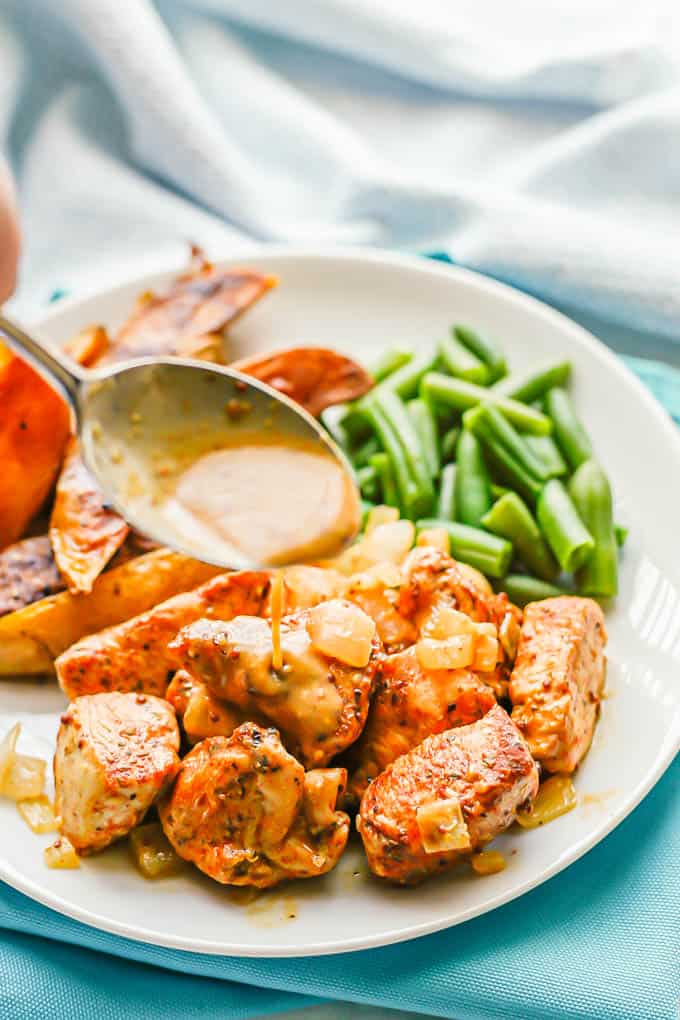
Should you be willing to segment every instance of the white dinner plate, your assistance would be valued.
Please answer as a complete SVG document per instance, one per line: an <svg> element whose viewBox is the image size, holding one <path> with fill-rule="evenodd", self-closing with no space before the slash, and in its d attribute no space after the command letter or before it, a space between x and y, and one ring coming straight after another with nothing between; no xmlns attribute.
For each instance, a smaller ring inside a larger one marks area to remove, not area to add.
<svg viewBox="0 0 680 1020"><path fill-rule="evenodd" d="M196 871L154 884L146 881L131 867L124 844L84 861L79 871L48 871L41 851L50 838L32 835L11 802L0 802L0 877L24 893L58 911L99 928L146 942L205 953L256 956L325 954L384 945L452 926L506 903L565 868L607 835L640 801L667 767L680 743L680 558L678 532L680 500L680 442L667 415L615 356L583 329L530 297L475 274L419 258L373 251L312 251L251 247L233 257L279 277L279 287L239 322L232 332L233 356L294 344L332 346L365 359L392 343L417 346L441 337L453 321L469 324L501 341L514 369L552 358L571 358L574 368L573 395L616 489L616 519L631 529L622 560L620 595L608 613L609 649L608 693L591 750L574 779L580 799L576 810L533 832L513 829L496 842L509 861L505 871L481 879L464 868L411 890L394 888L369 877L359 846L353 845L330 876L280 887L247 904ZM0 734L18 717L25 723L20 749L50 757L63 699L55 685L0 682ZM59 343L87 324L100 321L114 328L124 319L138 293L164 284L172 273L156 273L80 301L63 301L38 325Z"/></svg>

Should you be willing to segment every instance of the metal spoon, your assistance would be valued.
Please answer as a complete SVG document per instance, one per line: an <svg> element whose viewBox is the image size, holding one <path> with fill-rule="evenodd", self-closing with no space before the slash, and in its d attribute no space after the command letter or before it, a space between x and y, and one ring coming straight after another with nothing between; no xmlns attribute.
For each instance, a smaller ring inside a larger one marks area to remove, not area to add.
<svg viewBox="0 0 680 1020"><path fill-rule="evenodd" d="M0 312L0 336L25 360L29 362L66 400L74 414L84 460L111 506L136 530L159 543L218 566L245 568L269 565L214 539L214 534L202 534L160 514L158 506L176 478L206 453L243 442L256 433L270 434L278 445L297 444L341 468L343 489L349 510L334 552L357 534L360 520L359 500L352 471L342 452L313 417L301 407L264 383L228 368L189 359L140 359L86 371L55 349L28 334ZM263 477L262 504L252 508L261 514L267 504L275 515L281 506L271 505L272 496Z"/></svg>

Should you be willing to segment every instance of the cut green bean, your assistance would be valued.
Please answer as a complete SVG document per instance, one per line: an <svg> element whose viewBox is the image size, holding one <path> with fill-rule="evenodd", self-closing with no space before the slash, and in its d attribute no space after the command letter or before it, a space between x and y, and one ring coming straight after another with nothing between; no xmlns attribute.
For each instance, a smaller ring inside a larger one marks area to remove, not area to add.
<svg viewBox="0 0 680 1020"><path fill-rule="evenodd" d="M486 385L489 380L489 371L486 365L462 343L454 335L445 337L439 343L439 353L442 363L451 375L471 382Z"/></svg>
<svg viewBox="0 0 680 1020"><path fill-rule="evenodd" d="M356 469L365 466L369 463L372 456L380 451L380 443L375 435L370 435L361 445L354 450L350 450L349 455L352 462Z"/></svg>
<svg viewBox="0 0 680 1020"><path fill-rule="evenodd" d="M566 489L559 479L551 479L543 488L538 498L537 507L537 519L542 532L563 570L571 572L582 566L595 546L594 539L584 525Z"/></svg>
<svg viewBox="0 0 680 1020"><path fill-rule="evenodd" d="M412 359L387 378L381 385L388 387L395 392L404 400L417 396L420 383L424 376L435 367L438 359L438 352L431 347L414 355Z"/></svg>
<svg viewBox="0 0 680 1020"><path fill-rule="evenodd" d="M451 521L455 521L456 517L456 510L455 489L457 468L455 463L448 463L442 469L439 482L439 488L436 509L436 516L442 520Z"/></svg>
<svg viewBox="0 0 680 1020"><path fill-rule="evenodd" d="M529 404L536 400L552 388L563 386L569 379L571 372L571 361L561 361L544 367L538 370L532 369L522 373L512 374L501 381L494 386L495 393Z"/></svg>
<svg viewBox="0 0 680 1020"><path fill-rule="evenodd" d="M492 482L491 487L492 499L496 501L506 494L511 491L511 490L504 486Z"/></svg>
<svg viewBox="0 0 680 1020"><path fill-rule="evenodd" d="M440 459L436 420L431 406L425 399L415 398L409 401L406 406L413 425L420 439L426 464L431 477L435 478L440 472Z"/></svg>
<svg viewBox="0 0 680 1020"><path fill-rule="evenodd" d="M441 439L440 447L441 451L441 460L444 464L454 460L460 429L454 426L445 432Z"/></svg>
<svg viewBox="0 0 680 1020"><path fill-rule="evenodd" d="M434 489L420 438L413 425L405 405L396 393L382 385L371 392L369 403L379 408L389 423L404 452L410 472L416 484L416 496L412 507L414 515L419 516L431 512L434 502Z"/></svg>
<svg viewBox="0 0 680 1020"><path fill-rule="evenodd" d="M618 591L618 549L612 511L612 495L608 478L598 463L592 459L583 462L569 481L568 490L581 519L593 537L595 545L575 577L580 591L588 595L602 597L613 597Z"/></svg>
<svg viewBox="0 0 680 1020"><path fill-rule="evenodd" d="M378 502L380 498L379 480L376 471L372 466L368 465L359 469L356 473L357 482L362 496L365 499L372 502Z"/></svg>
<svg viewBox="0 0 680 1020"><path fill-rule="evenodd" d="M504 447L493 438L483 440L485 458L490 468L492 478L500 481L508 488L519 493L528 503L535 504L542 489L544 483L527 473L524 469Z"/></svg>
<svg viewBox="0 0 680 1020"><path fill-rule="evenodd" d="M489 474L483 457L480 444L476 436L466 429L461 432L457 445L456 458L457 469L455 484L455 495L456 517L462 523L478 528L483 517L491 507L492 499Z"/></svg>
<svg viewBox="0 0 680 1020"><path fill-rule="evenodd" d="M485 364L488 370L488 376L487 385L493 384L507 374L507 365L505 355L497 344L467 327L461 325L457 325L452 328L456 338Z"/></svg>
<svg viewBox="0 0 680 1020"><path fill-rule="evenodd" d="M480 404L464 413L463 425L483 441L493 438L511 454L515 461L529 474L541 481L546 481L549 477L549 472L543 463L529 448L520 434L504 416L499 409L492 404Z"/></svg>
<svg viewBox="0 0 680 1020"><path fill-rule="evenodd" d="M522 437L525 443L537 458L541 461L548 473L548 477L563 477L567 472L567 466L557 445L552 436L538 436L526 434Z"/></svg>
<svg viewBox="0 0 680 1020"><path fill-rule="evenodd" d="M559 572L558 565L542 535L536 521L527 506L515 492L509 492L498 500L484 516L481 522L484 527L496 534L511 541L516 554L527 568L538 577L546 581L553 581Z"/></svg>
<svg viewBox="0 0 680 1020"><path fill-rule="evenodd" d="M414 507L417 503L418 489L414 478L412 477L404 451L391 425L379 407L372 403L366 403L366 413L371 425L375 431L385 452L389 454L399 495L399 506L402 516L413 519Z"/></svg>
<svg viewBox="0 0 680 1020"><path fill-rule="evenodd" d="M418 532L429 529L440 528L446 530L449 536L451 556L474 567L490 577L500 578L506 574L512 558L512 544L508 541L483 530L455 522L434 518L418 520L416 526Z"/></svg>
<svg viewBox="0 0 680 1020"><path fill-rule="evenodd" d="M399 369L413 360L413 351L406 348L395 347L384 351L371 362L367 366L367 370L377 384L395 373Z"/></svg>
<svg viewBox="0 0 680 1020"><path fill-rule="evenodd" d="M545 407L548 414L553 423L555 438L563 454L572 470L576 469L585 461L591 458L593 453L591 441L585 429L577 416L570 397L566 390L558 387L549 390L545 397Z"/></svg>
<svg viewBox="0 0 680 1020"><path fill-rule="evenodd" d="M360 501L361 517L361 531L365 529L370 512L377 504L362 498Z"/></svg>
<svg viewBox="0 0 680 1020"><path fill-rule="evenodd" d="M498 590L506 592L511 602L522 607L531 602L540 601L544 599L570 594L568 590L530 576L518 574L508 574L498 586Z"/></svg>
<svg viewBox="0 0 680 1020"><path fill-rule="evenodd" d="M373 455L370 459L370 466L374 469L379 480L382 496L382 502L387 505L399 508L400 504L399 492L397 487L391 461L388 454L382 451Z"/></svg>
<svg viewBox="0 0 680 1020"><path fill-rule="evenodd" d="M493 389L489 390L477 385L436 372L428 372L423 378L422 384L424 393L438 404L444 404L462 412L484 402L492 402L517 429L536 435L548 435L552 429L552 423L546 415L529 406L495 393Z"/></svg>
<svg viewBox="0 0 680 1020"><path fill-rule="evenodd" d="M615 523L614 528L615 536L617 544L620 548L624 546L629 532L629 528Z"/></svg>

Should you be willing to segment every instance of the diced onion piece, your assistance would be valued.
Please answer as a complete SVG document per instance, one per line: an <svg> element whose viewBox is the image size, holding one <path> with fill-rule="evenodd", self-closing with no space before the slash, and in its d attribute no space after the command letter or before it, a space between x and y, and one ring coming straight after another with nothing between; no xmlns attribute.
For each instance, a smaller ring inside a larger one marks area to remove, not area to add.
<svg viewBox="0 0 680 1020"><path fill-rule="evenodd" d="M368 664L376 631L375 622L357 606L340 600L330 600L311 609L306 629L314 646L324 654L353 667L362 668Z"/></svg>
<svg viewBox="0 0 680 1020"><path fill-rule="evenodd" d="M516 820L521 827L530 829L545 824L570 811L576 806L577 801L576 792L570 777L565 775L554 775L541 784L537 796L530 807L517 812Z"/></svg>
<svg viewBox="0 0 680 1020"><path fill-rule="evenodd" d="M2 790L5 778L11 767L14 757L16 744L21 730L21 723L16 723L6 734L0 744L0 794Z"/></svg>
<svg viewBox="0 0 680 1020"><path fill-rule="evenodd" d="M471 858L471 866L475 873L482 876L498 873L506 868L507 864L505 857L498 851L490 850L474 854Z"/></svg>
<svg viewBox="0 0 680 1020"><path fill-rule="evenodd" d="M284 581L287 592L287 611L310 608L320 602L337 596L340 590L342 578L335 570L306 565L294 565L284 570Z"/></svg>
<svg viewBox="0 0 680 1020"><path fill-rule="evenodd" d="M75 869L80 867L80 860L71 842L64 836L59 836L51 845L44 850L44 859L47 866L53 869Z"/></svg>
<svg viewBox="0 0 680 1020"><path fill-rule="evenodd" d="M5 776L0 794L12 800L17 801L31 799L41 796L44 792L46 769L46 763L43 759L15 753L9 770Z"/></svg>
<svg viewBox="0 0 680 1020"><path fill-rule="evenodd" d="M474 648L474 637L470 634L464 634L440 640L429 638L424 638L418 641L415 646L416 656L421 667L427 670L460 669L468 666L473 662Z"/></svg>
<svg viewBox="0 0 680 1020"><path fill-rule="evenodd" d="M462 574L466 582L474 589L481 594L490 596L493 595L493 590L491 585L487 578L480 571L466 563L456 561L459 573Z"/></svg>
<svg viewBox="0 0 680 1020"><path fill-rule="evenodd" d="M483 672L491 672L495 669L498 659L498 650L499 646L496 637L488 634L481 634L476 637L474 656L472 664L473 669Z"/></svg>
<svg viewBox="0 0 680 1020"><path fill-rule="evenodd" d="M349 580L349 587L356 589L370 590L380 586L386 588L398 588L403 582L403 576L400 568L393 563L386 561L375 564L357 574L353 575Z"/></svg>
<svg viewBox="0 0 680 1020"><path fill-rule="evenodd" d="M520 635L520 625L514 613L506 611L501 622L498 633L501 644L506 654L511 661L514 661L517 653Z"/></svg>
<svg viewBox="0 0 680 1020"><path fill-rule="evenodd" d="M392 523L399 520L400 514L397 508L385 505L379 505L372 508L369 512L366 523L365 534L368 536L379 526L383 524Z"/></svg>
<svg viewBox="0 0 680 1020"><path fill-rule="evenodd" d="M393 522L377 525L362 543L362 552L370 563L377 563L386 560L396 564L400 564L413 546L415 535L415 527L412 521L405 520L398 520Z"/></svg>
<svg viewBox="0 0 680 1020"><path fill-rule="evenodd" d="M52 805L47 796L43 795L34 799L18 801L17 807L20 814L34 833L41 834L56 831L58 827Z"/></svg>
<svg viewBox="0 0 680 1020"><path fill-rule="evenodd" d="M448 555L450 554L450 540L448 532L442 528L432 528L421 531L416 542L417 546L426 546L436 548Z"/></svg>
<svg viewBox="0 0 680 1020"><path fill-rule="evenodd" d="M144 877L151 880L175 875L184 870L184 861L176 853L166 837L160 825L156 823L151 823L134 828L130 834L130 849L135 865Z"/></svg>
<svg viewBox="0 0 680 1020"><path fill-rule="evenodd" d="M208 689L205 684L197 684L191 692L188 698L186 708L182 717L182 722L187 738L191 741L196 741L215 736L230 736L233 731L239 724L240 720L231 707L219 701Z"/></svg>
<svg viewBox="0 0 680 1020"><path fill-rule="evenodd" d="M469 849L471 845L470 835L464 819L460 802L457 797L452 796L445 799L422 805L416 810L416 820L424 851L428 853L434 853Z"/></svg>
<svg viewBox="0 0 680 1020"><path fill-rule="evenodd" d="M468 634L477 635L477 626L474 621L464 614L448 606L435 604L429 612L427 617L422 624L421 629L423 636L440 640L455 636Z"/></svg>

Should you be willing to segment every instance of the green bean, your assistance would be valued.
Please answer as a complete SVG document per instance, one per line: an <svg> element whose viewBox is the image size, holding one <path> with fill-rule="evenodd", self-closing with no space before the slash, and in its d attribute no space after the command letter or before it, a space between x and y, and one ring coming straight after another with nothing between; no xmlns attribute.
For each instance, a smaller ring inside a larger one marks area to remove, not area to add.
<svg viewBox="0 0 680 1020"><path fill-rule="evenodd" d="M489 371L485 364L462 343L454 336L445 336L439 343L439 354L442 362L449 373L454 376L468 381L485 385L489 380Z"/></svg>
<svg viewBox="0 0 680 1020"><path fill-rule="evenodd" d="M380 408L390 425L405 454L411 476L415 480L417 490L412 509L417 517L431 510L434 502L434 488L425 458L422 444L404 404L397 394L388 388L381 386L372 391L369 402Z"/></svg>
<svg viewBox="0 0 680 1020"><path fill-rule="evenodd" d="M614 528L615 536L617 544L620 548L624 546L629 532L629 528L615 523Z"/></svg>
<svg viewBox="0 0 680 1020"><path fill-rule="evenodd" d="M372 456L380 451L380 444L376 436L372 434L357 448L349 451L350 458L355 468L359 468L365 466L369 463Z"/></svg>
<svg viewBox="0 0 680 1020"><path fill-rule="evenodd" d="M563 570L570 572L582 566L594 548L595 542L580 518L565 487L559 479L551 479L543 488L539 496L537 506L537 519L542 532Z"/></svg>
<svg viewBox="0 0 680 1020"><path fill-rule="evenodd" d="M385 380L381 385L388 387L404 400L417 396L420 383L425 374L433 369L438 359L437 351L431 347L414 355L411 361L404 365Z"/></svg>
<svg viewBox="0 0 680 1020"><path fill-rule="evenodd" d="M545 398L545 407L554 427L554 434L557 442L571 469L575 470L582 463L592 457L592 445L588 435L578 418L569 395L564 389L557 387L548 391Z"/></svg>
<svg viewBox="0 0 680 1020"><path fill-rule="evenodd" d="M486 337L477 333L466 326L457 325L453 327L455 337L462 343L486 365L488 370L488 386L507 375L507 365L505 355L498 345Z"/></svg>
<svg viewBox="0 0 680 1020"><path fill-rule="evenodd" d="M455 486L455 502L457 519L462 523L478 528L482 518L491 507L492 499L488 472L479 442L473 433L464 428L458 440L456 460L457 468Z"/></svg>
<svg viewBox="0 0 680 1020"><path fill-rule="evenodd" d="M551 477L560 477L566 474L568 469L559 449L552 436L538 436L525 434L522 439L536 457L541 461Z"/></svg>
<svg viewBox="0 0 680 1020"><path fill-rule="evenodd" d="M371 425L377 434L383 448L390 458L399 496L399 507L403 516L411 518L418 494L418 490L415 480L412 476L402 447L391 425L379 407L369 402L366 406L366 413Z"/></svg>
<svg viewBox="0 0 680 1020"><path fill-rule="evenodd" d="M460 431L458 427L455 426L448 429L442 436L440 444L441 459L443 463L447 463L451 461L455 458L455 453Z"/></svg>
<svg viewBox="0 0 680 1020"><path fill-rule="evenodd" d="M365 529L370 511L374 508L376 504L363 498L360 500L361 518L361 531Z"/></svg>
<svg viewBox="0 0 680 1020"><path fill-rule="evenodd" d="M394 473L390 459L387 453L381 451L373 455L370 459L370 466L374 469L379 480L382 493L382 502L390 506L399 507L400 503L399 494Z"/></svg>
<svg viewBox="0 0 680 1020"><path fill-rule="evenodd" d="M428 372L423 378L423 390L426 395L437 402L464 411L483 402L492 402L515 427L531 434L545 435L552 431L552 423L546 415L520 402L495 394L493 389L489 390L463 380L450 377L437 372Z"/></svg>
<svg viewBox="0 0 680 1020"><path fill-rule="evenodd" d="M416 521L417 532L434 528L443 528L449 535L451 555L455 558L472 566L489 576L499 578L505 575L512 559L512 544L506 540L482 530L459 523L433 518Z"/></svg>
<svg viewBox="0 0 680 1020"><path fill-rule="evenodd" d="M360 468L356 473L357 481L362 497L367 500L373 502L378 502L380 498L379 483L378 477L374 468L371 465Z"/></svg>
<svg viewBox="0 0 680 1020"><path fill-rule="evenodd" d="M398 369L407 364L413 359L413 352L406 348L395 347L384 351L380 354L371 362L367 366L367 370L374 380L376 384L395 373Z"/></svg>
<svg viewBox="0 0 680 1020"><path fill-rule="evenodd" d="M492 438L502 445L514 459L526 472L541 481L548 480L549 471L536 455L526 445L523 438L504 416L499 409L491 404L481 404L465 412L463 419L465 428L469 429L482 441Z"/></svg>
<svg viewBox="0 0 680 1020"><path fill-rule="evenodd" d="M522 607L531 602L540 601L547 598L557 597L571 593L567 590L530 576L516 574L508 574L497 589L505 591L512 603Z"/></svg>
<svg viewBox="0 0 680 1020"><path fill-rule="evenodd" d="M426 464L431 477L435 478L440 472L440 460L436 420L430 402L420 398L413 398L406 405L409 414L414 428L420 439Z"/></svg>
<svg viewBox="0 0 680 1020"><path fill-rule="evenodd" d="M436 509L436 516L441 519L449 521L455 521L456 517L456 512L455 489L457 468L455 463L448 463L442 469L439 482L439 488Z"/></svg>
<svg viewBox="0 0 680 1020"><path fill-rule="evenodd" d="M350 443L355 445L362 442L370 437L371 431L369 420L364 410L362 399L348 403L336 405L335 409L338 413L338 421L348 437Z"/></svg>
<svg viewBox="0 0 680 1020"><path fill-rule="evenodd" d="M558 565L542 535L536 521L527 506L515 492L509 492L500 498L483 517L481 521L482 525L492 532L511 541L515 551L525 566L538 577L547 581L553 580L559 573Z"/></svg>
<svg viewBox="0 0 680 1020"><path fill-rule="evenodd" d="M493 437L487 437L484 441L484 447L485 457L492 470L492 477L498 476L505 485L518 493L528 502L535 503L543 487L543 483L530 474L515 460L514 456Z"/></svg>
<svg viewBox="0 0 680 1020"><path fill-rule="evenodd" d="M506 487L492 482L491 487L492 499L496 501L506 494L511 491L511 490Z"/></svg>
<svg viewBox="0 0 680 1020"><path fill-rule="evenodd" d="M567 361L562 361L545 366L539 370L531 369L524 373L512 374L494 386L495 393L526 403L531 403L554 387L563 386L569 379L571 372L571 363Z"/></svg>
<svg viewBox="0 0 680 1020"><path fill-rule="evenodd" d="M612 495L608 478L598 463L592 459L583 462L569 481L568 489L579 516L594 538L595 546L575 577L580 591L587 595L609 597L616 595L618 588L618 550L612 512Z"/></svg>
<svg viewBox="0 0 680 1020"><path fill-rule="evenodd" d="M323 410L319 417L321 422L331 437L342 450L347 451L349 447L349 436L341 420L341 413L336 406L332 406Z"/></svg>

